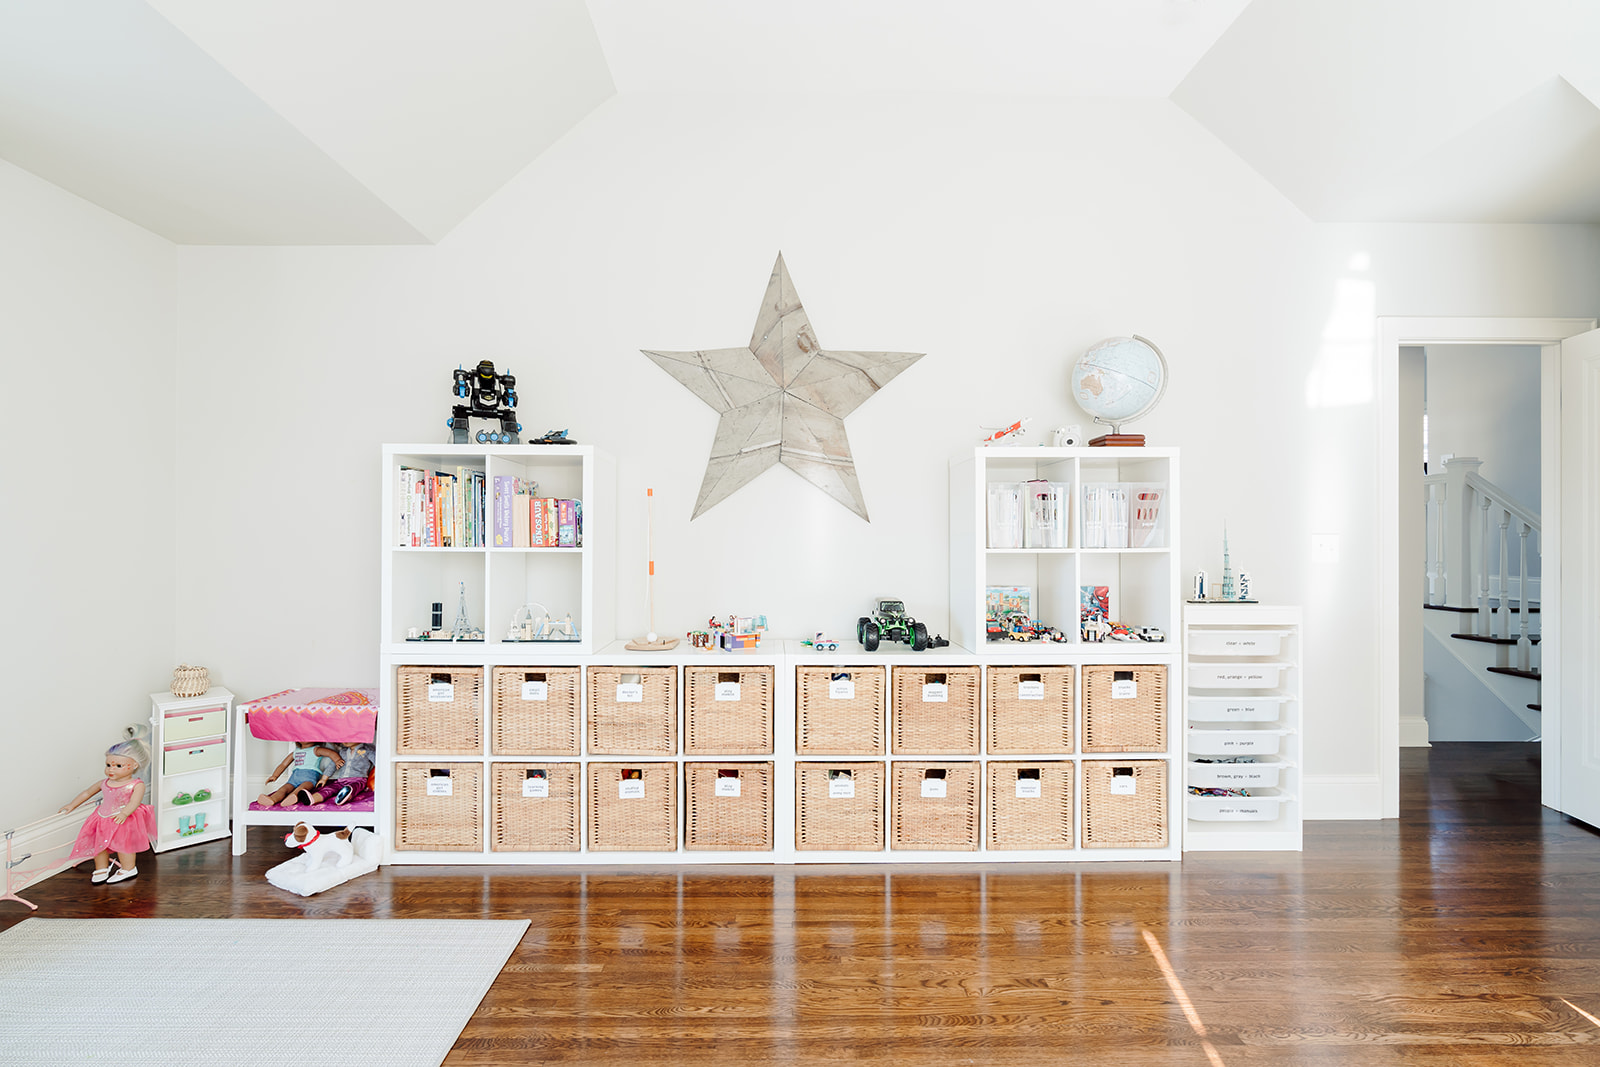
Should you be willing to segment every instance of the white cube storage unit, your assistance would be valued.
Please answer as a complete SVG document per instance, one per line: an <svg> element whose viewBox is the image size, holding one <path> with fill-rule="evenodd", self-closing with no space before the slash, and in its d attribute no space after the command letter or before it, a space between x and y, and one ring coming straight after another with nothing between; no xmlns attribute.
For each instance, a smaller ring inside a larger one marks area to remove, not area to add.
<svg viewBox="0 0 1600 1067"><path fill-rule="evenodd" d="M384 450L383 585L377 821L387 863L468 864L937 863L1178 858L1181 818L1180 654L1181 588L1176 571L1178 454L1162 449L983 449L952 464L952 559L951 601L962 619L951 647L917 652L892 643L870 654L852 640L833 652L771 637L749 651L629 651L614 637L611 465L592 449L395 445ZM398 544L401 467L511 473L584 500L584 545L577 550ZM1078 484L1160 484L1160 528L1143 526L1139 548L1079 548ZM1023 536L1038 549L989 550L983 530L990 474L1024 482L1051 477L1049 535ZM982 628L986 582L1036 585L1044 608L1069 631L1065 642L986 642ZM1086 746L1085 687L1105 673L1136 672L1140 714L1158 717L1123 749ZM1166 633L1162 641L1084 642L1076 636L1080 584L1108 587L1114 615ZM1140 810L1127 830L1101 817L1087 827L1085 790L1093 788L1124 805L1123 782L1097 778L1100 764L1138 767ZM512 640L514 610L529 601L581 623L578 643ZM410 639L437 601L450 624L465 587L467 620L487 631L471 642ZM405 693L449 680L453 703L425 709Z"/></svg>
<svg viewBox="0 0 1600 1067"><path fill-rule="evenodd" d="M1187 605L1184 618L1186 743L1183 848L1188 851L1269 849L1298 850L1302 844L1300 743L1302 636L1299 607L1215 603Z"/></svg>

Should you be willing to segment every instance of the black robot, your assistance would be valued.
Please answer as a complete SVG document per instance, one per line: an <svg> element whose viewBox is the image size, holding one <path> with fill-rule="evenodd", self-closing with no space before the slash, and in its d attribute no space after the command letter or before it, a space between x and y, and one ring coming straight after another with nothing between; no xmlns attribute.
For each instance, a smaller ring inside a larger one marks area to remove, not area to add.
<svg viewBox="0 0 1600 1067"><path fill-rule="evenodd" d="M509 373L497 374L492 361L482 360L474 371L466 371L459 366L454 372L454 395L462 402L455 404L447 424L453 430L453 443L464 444L469 441L470 419L474 417L499 421L499 430L478 430L476 436L477 443L519 444L521 426L514 417L517 400L514 376Z"/></svg>

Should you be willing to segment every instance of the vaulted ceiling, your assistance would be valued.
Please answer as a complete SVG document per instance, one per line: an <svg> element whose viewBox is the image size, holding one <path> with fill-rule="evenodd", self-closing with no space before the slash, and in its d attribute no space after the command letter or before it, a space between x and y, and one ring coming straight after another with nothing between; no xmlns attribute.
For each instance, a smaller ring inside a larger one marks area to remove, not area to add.
<svg viewBox="0 0 1600 1067"><path fill-rule="evenodd" d="M1600 5L1589 0L992 0L461 0L72 0L0 0L0 157L179 244L394 244L435 242L613 94L702 92L899 93L1171 98L1317 221L1600 222Z"/></svg>

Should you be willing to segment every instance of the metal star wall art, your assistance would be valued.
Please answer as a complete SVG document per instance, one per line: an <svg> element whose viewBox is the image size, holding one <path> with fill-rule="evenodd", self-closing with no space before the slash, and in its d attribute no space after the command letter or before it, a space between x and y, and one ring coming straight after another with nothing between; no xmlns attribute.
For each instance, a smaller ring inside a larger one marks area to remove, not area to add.
<svg viewBox="0 0 1600 1067"><path fill-rule="evenodd" d="M692 518L696 518L775 464L783 464L870 522L842 420L923 354L823 350L818 343L780 253L772 272L748 347L688 352L641 351L718 412L721 418Z"/></svg>

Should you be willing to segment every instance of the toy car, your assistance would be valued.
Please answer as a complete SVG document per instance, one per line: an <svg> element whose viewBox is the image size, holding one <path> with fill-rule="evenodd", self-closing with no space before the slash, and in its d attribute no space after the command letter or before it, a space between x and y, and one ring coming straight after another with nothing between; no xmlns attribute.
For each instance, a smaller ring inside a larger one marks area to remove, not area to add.
<svg viewBox="0 0 1600 1067"><path fill-rule="evenodd" d="M838 642L825 638L822 632L818 632L812 639L801 640L802 645L810 647L816 651L838 651Z"/></svg>
<svg viewBox="0 0 1600 1067"><path fill-rule="evenodd" d="M930 646L930 639L926 626L910 617L906 612L903 602L895 599L878 599L872 615L859 618L857 628L858 640L867 651L875 651L883 639L909 644L913 651L921 652Z"/></svg>

